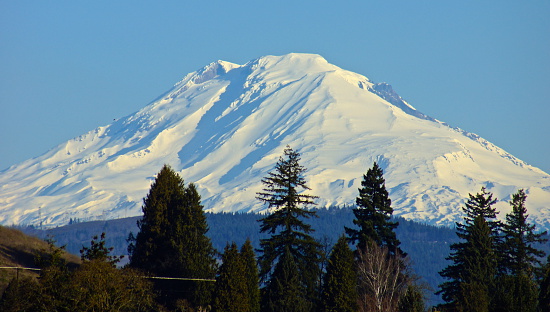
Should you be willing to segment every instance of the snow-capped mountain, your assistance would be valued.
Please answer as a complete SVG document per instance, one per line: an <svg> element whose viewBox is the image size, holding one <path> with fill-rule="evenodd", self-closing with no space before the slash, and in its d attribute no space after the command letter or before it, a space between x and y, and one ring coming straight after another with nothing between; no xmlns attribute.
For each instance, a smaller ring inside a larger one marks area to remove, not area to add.
<svg viewBox="0 0 550 312"><path fill-rule="evenodd" d="M319 55L291 54L282 56L265 56L242 65L219 61L187 75L168 92L139 111L66 142L37 157L13 166L0 173L0 224L43 224L49 226L66 224L71 217L86 220L110 219L141 214L141 204L155 175L164 164L170 164L185 180L196 183L207 211L260 211L267 208L254 197L262 186L260 181L274 166L287 144L302 154L302 164L308 169L306 177L313 195L319 196L318 206L353 205L363 175L375 160L382 167L396 215L433 224L450 224L461 219L461 208L469 193L477 193L483 185L498 198L501 219L509 210L510 195L523 187L528 195L527 206L532 219L547 229L550 224L550 175L525 163L477 135L447 125L418 111L402 99L388 84L371 82L368 78L330 64Z"/></svg>

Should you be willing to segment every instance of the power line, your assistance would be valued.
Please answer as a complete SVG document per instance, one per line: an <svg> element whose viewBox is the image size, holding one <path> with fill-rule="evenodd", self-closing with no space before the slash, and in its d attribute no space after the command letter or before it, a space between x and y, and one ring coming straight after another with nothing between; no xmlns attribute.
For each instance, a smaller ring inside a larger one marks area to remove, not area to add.
<svg viewBox="0 0 550 312"><path fill-rule="evenodd" d="M0 267L0 269L15 269L30 270L39 271L42 269L36 268L20 267Z"/></svg>
<svg viewBox="0 0 550 312"><path fill-rule="evenodd" d="M214 282L217 280L213 279L209 279L193 278L188 278L170 277L159 277L151 276L153 277L147 276L141 276L144 278L154 279L169 280L176 280L195 281L205 281Z"/></svg>
<svg viewBox="0 0 550 312"><path fill-rule="evenodd" d="M140 277L150 279L169 280L173 280L194 281L201 281L214 282L217 280L213 279L192 278L174 277L168 277L148 276L142 276ZM29 270L40 271L43 269L38 268L18 267L0 267L0 269L14 269L21 270L19 269L25 270Z"/></svg>

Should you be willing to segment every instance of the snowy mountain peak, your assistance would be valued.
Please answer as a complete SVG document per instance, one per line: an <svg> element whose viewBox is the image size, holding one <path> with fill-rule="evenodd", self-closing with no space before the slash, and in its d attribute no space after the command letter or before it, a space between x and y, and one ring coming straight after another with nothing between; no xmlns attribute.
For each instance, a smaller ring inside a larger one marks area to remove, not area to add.
<svg viewBox="0 0 550 312"><path fill-rule="evenodd" d="M170 164L188 182L195 182L208 211L260 211L266 208L255 199L255 193L261 189L261 178L271 170L287 144L302 154L302 165L309 169L306 177L313 194L319 196L318 206L353 205L362 176L375 160L382 167L396 214L432 224L452 224L461 218L461 207L469 193L476 193L484 185L500 199L501 218L509 209L510 194L523 187L529 196L527 204L530 214L540 225L549 226L550 209L550 176L539 169L532 167L478 136L449 126L418 111L399 96L388 84L371 82L368 78L332 65L319 55L295 53L281 56L265 56L241 65L219 60L187 75L162 97L137 112L64 143L37 157L0 172L0 223L42 224L50 226L65 224L71 217L86 220L107 219L139 215L142 199L146 194L155 175L163 164Z"/></svg>

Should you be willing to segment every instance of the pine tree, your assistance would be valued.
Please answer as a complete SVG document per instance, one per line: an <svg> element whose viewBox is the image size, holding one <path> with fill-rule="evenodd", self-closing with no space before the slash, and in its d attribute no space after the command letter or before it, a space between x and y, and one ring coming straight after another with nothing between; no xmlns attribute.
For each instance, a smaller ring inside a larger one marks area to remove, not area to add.
<svg viewBox="0 0 550 312"><path fill-rule="evenodd" d="M414 284L409 284L404 295L400 298L398 307L398 311L403 312L421 312L425 311L424 296L422 290L419 286Z"/></svg>
<svg viewBox="0 0 550 312"><path fill-rule="evenodd" d="M367 242L371 240L381 247L387 247L392 256L398 253L404 257L406 254L402 252L399 246L400 242L396 237L394 230L399 223L390 221L394 210L391 206L391 201L385 186L385 180L383 177L383 171L375 161L373 167L367 171L367 175L363 175L362 186L359 190L359 195L356 199L357 208L353 209L355 218L352 222L360 228L358 230L346 227L345 229L350 241L357 244L358 249L362 249L366 247Z"/></svg>
<svg viewBox="0 0 550 312"><path fill-rule="evenodd" d="M543 277L540 283L539 292L538 297L539 311L550 311L550 256L547 257L546 264L542 267L543 271Z"/></svg>
<svg viewBox="0 0 550 312"><path fill-rule="evenodd" d="M512 207L512 212L506 215L506 221L503 227L504 239L503 247L504 251L503 263L509 274L516 276L522 274L528 276L532 276L535 265L540 265L539 258L545 257L545 252L536 248L534 245L544 243L549 240L543 238L547 233L546 231L539 233L535 233L536 226L527 222L528 215L525 203L527 196L522 188L517 193L513 195L510 204Z"/></svg>
<svg viewBox="0 0 550 312"><path fill-rule="evenodd" d="M312 311L312 304L308 299L301 286L299 269L294 257L287 246L281 256L279 261L276 265L272 276L264 290L263 307L262 312L300 312Z"/></svg>
<svg viewBox="0 0 550 312"><path fill-rule="evenodd" d="M250 312L260 312L260 297L259 280L257 263L255 254L252 245L251 241L247 239L241 248L240 255L243 262L245 271L244 276L245 280L246 279L248 300L250 308Z"/></svg>
<svg viewBox="0 0 550 312"><path fill-rule="evenodd" d="M142 206L143 217L138 223L139 231L135 239L135 243L128 248L132 253L130 259L130 266L160 276L165 276L204 279L211 279L215 277L216 265L214 257L215 253L210 240L206 235L208 228L198 192L192 182L186 187L182 178L166 164L158 174ZM183 299L195 306L204 306L210 303L212 287L211 282L200 281L172 282L158 282L157 286L161 288L178 289L180 294L183 294ZM164 292L164 297L168 304L174 304L176 292Z"/></svg>
<svg viewBox="0 0 550 312"><path fill-rule="evenodd" d="M256 195L258 199L268 204L268 208L275 211L261 220L260 232L271 234L271 237L260 241L261 253L259 260L261 281L271 283L272 277L272 269L287 249L290 257L297 267L299 277L297 290L313 303L317 301L320 271L319 266L321 256L320 245L310 234L314 231L310 225L306 224L302 219L315 216L315 212L306 210L307 206L314 205L315 196L302 193L309 189L304 178L305 168L299 164L300 154L287 146L284 151L284 157L280 157L273 172L269 172L267 177L261 180L265 188ZM271 287L271 295L276 288Z"/></svg>
<svg viewBox="0 0 550 312"><path fill-rule="evenodd" d="M469 234L467 242L464 252L464 260L463 283L461 283L460 305L462 306L464 311L489 311L491 299L490 292L494 286L494 279L496 275L496 268L497 262L492 240L493 240L491 231L487 222L482 215L478 215L474 220L474 222L469 230Z"/></svg>
<svg viewBox="0 0 550 312"><path fill-rule="evenodd" d="M496 201L486 189L482 188L480 193L471 196L463 209L465 214L463 223L457 223L457 235L462 241L451 245L452 254L446 259L453 262L439 273L440 275L449 280L441 284L438 294L442 294L442 299L447 302L446 307L460 307L477 305L482 310L489 305L492 299L488 295L494 293L494 279L497 272L492 270L498 265L497 253L499 248L498 244L500 223L495 221L497 212L493 205Z"/></svg>
<svg viewBox="0 0 550 312"><path fill-rule="evenodd" d="M532 225L527 222L528 215L526 213L525 203L527 196L521 188L517 193L513 195L510 204L512 207L512 212L506 215L506 221L503 226L504 240L502 251L502 260L504 272L499 278L498 283L497 295L498 305L502 307L502 311L536 311L538 290L534 279L535 265L540 265L538 258L542 258L545 254L544 252L535 248L534 244L539 244L544 243L548 240L542 237L547 233L534 233L535 225Z"/></svg>
<svg viewBox="0 0 550 312"><path fill-rule="evenodd" d="M59 247L55 246L55 240L50 237L46 239L49 248L36 255L35 262L41 269L40 273L37 304L36 311L71 311L68 308L68 299L71 293L71 289L68 285L70 280L70 273L67 265L67 261L62 257L65 251L65 246Z"/></svg>
<svg viewBox="0 0 550 312"><path fill-rule="evenodd" d="M500 248L499 245L501 239L499 233L502 227L502 223L496 219L498 213L493 205L498 201L495 197L493 200L493 194L487 191L485 187L482 187L480 192L475 195L469 194L469 199L466 203L463 209L464 215L464 223L456 223L457 229L457 236L462 239L465 239L468 235L468 228L473 224L476 217L481 215L486 221L491 231L491 234L493 238L493 248Z"/></svg>
<svg viewBox="0 0 550 312"><path fill-rule="evenodd" d="M108 262L114 267L125 256L114 256L110 255L114 248L115 247L111 247L107 248L105 244L105 232L102 233L98 242L98 235L93 237L89 247L82 246L84 247L80 251L82 261L94 261Z"/></svg>
<svg viewBox="0 0 550 312"><path fill-rule="evenodd" d="M222 261L216 281L214 296L214 303L213 310L216 312L246 312L251 311L249 298L247 281L245 277L245 266L242 258L241 258L236 244L227 245L222 256Z"/></svg>
<svg viewBox="0 0 550 312"><path fill-rule="evenodd" d="M515 276L509 275L502 275L497 278L494 302L493 301L493 306L498 307L497 311L502 312L513 312L517 311L530 312L536 312L538 303L538 285L532 278L523 274Z"/></svg>
<svg viewBox="0 0 550 312"><path fill-rule="evenodd" d="M345 236L341 236L331 252L329 259L324 281L322 304L324 311L329 312L353 312L358 310L357 299L358 301L357 284L357 273L355 269L355 264L353 251L349 248L347 240Z"/></svg>

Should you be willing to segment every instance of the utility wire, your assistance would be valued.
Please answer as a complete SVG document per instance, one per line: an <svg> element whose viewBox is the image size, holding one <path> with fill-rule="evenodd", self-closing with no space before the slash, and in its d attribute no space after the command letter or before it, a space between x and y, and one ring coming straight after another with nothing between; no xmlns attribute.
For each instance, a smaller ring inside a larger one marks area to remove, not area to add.
<svg viewBox="0 0 550 312"><path fill-rule="evenodd" d="M209 279L193 278L169 277L166 277L148 276L140 276L143 278L153 279L168 280L174 280L195 281L203 281L214 282L217 280L213 279ZM40 271L42 270L38 268L18 267L0 267L0 269L15 269L19 270L20 269L25 270L29 270Z"/></svg>

